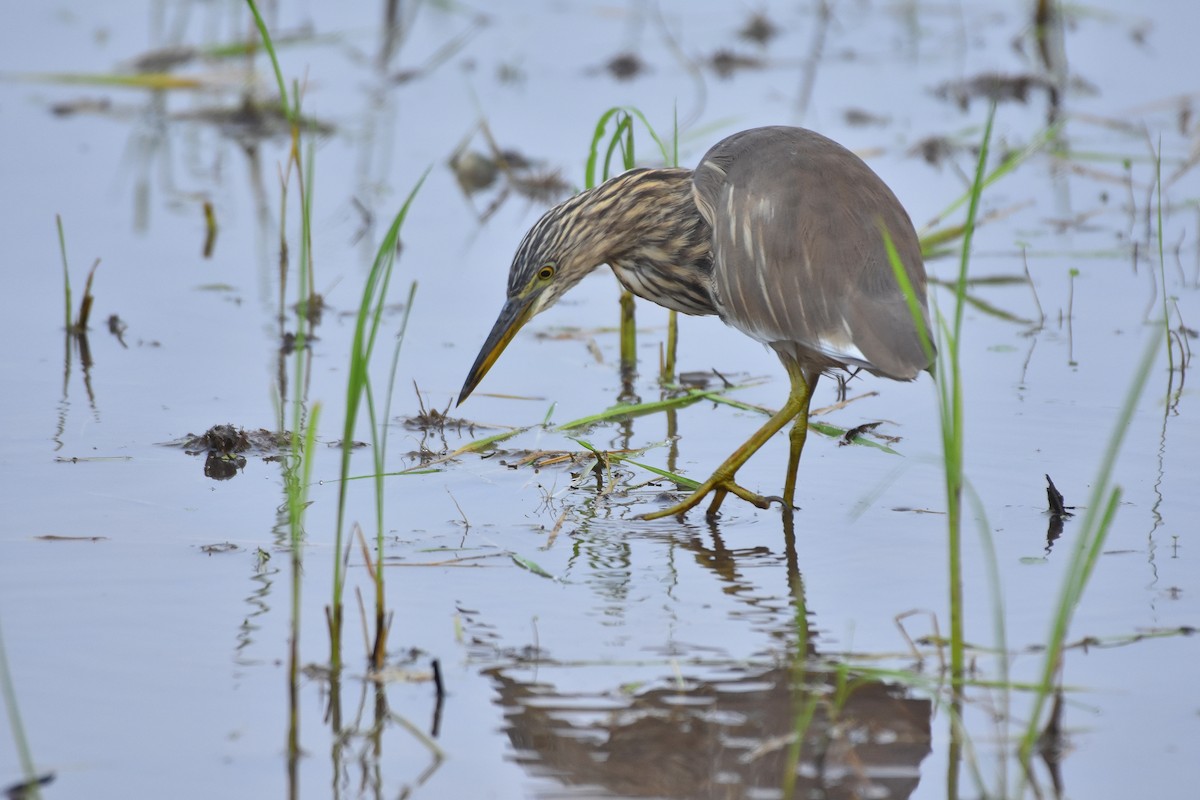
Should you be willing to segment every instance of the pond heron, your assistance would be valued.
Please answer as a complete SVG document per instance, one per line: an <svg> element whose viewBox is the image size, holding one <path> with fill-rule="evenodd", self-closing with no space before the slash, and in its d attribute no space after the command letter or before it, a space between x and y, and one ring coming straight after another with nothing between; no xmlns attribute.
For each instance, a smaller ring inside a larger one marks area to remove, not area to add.
<svg viewBox="0 0 1200 800"><path fill-rule="evenodd" d="M596 267L607 263L627 290L661 306L691 315L711 315L771 348L782 361L791 383L787 402L684 501L644 516L650 518L681 514L712 493L709 515L715 515L728 492L765 509L773 498L791 510L799 459L806 439L810 398L821 373L859 369L897 380L913 380L933 363L926 301L926 278L919 241L908 214L888 186L856 155L830 139L804 128L776 126L742 131L720 141L707 152L696 168L633 169L552 207L525 236L514 257L508 278L507 299L461 390L459 405L470 395L516 333L530 318L551 306ZM778 431L794 420L783 497L763 497L734 482L736 471ZM912 290L907 294L898 282L887 248L890 240Z"/></svg>

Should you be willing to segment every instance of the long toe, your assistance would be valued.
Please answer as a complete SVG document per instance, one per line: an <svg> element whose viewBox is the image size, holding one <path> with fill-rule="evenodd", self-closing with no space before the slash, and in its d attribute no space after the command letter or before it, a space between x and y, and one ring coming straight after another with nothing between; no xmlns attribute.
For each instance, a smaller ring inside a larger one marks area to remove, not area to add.
<svg viewBox="0 0 1200 800"><path fill-rule="evenodd" d="M779 501L786 509L787 505L781 497L766 497L750 491L736 483L732 478L724 479L710 478L694 492L679 503L654 511L640 515L641 519L650 520L682 515L696 506L709 494L713 494L713 499L706 513L708 517L715 517L726 495L731 493L762 509L767 509L772 501Z"/></svg>
<svg viewBox="0 0 1200 800"><path fill-rule="evenodd" d="M765 496L752 492L730 480L722 484L723 488L761 509L767 509L772 501L776 501L784 504L783 498L776 496Z"/></svg>

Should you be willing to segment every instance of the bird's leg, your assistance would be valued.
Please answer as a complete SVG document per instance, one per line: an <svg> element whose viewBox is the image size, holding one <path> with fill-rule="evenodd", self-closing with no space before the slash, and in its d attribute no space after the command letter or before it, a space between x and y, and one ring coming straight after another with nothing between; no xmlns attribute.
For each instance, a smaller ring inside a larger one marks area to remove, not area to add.
<svg viewBox="0 0 1200 800"><path fill-rule="evenodd" d="M713 498L706 513L709 518L714 517L718 514L719 508L727 494L727 490L723 488L718 488L713 491Z"/></svg>
<svg viewBox="0 0 1200 800"><path fill-rule="evenodd" d="M642 515L642 519L653 519L682 514L694 507L707 495L716 492L708 512L714 516L727 492L731 492L761 508L767 508L770 502L768 498L755 494L735 483L733 479L738 469L773 436L803 411L806 418L811 388L804 379L802 372L795 371L800 376L799 383L793 374L791 393L786 404L716 469L710 478L685 499L678 504ZM789 366L789 374L794 371Z"/></svg>
<svg viewBox="0 0 1200 800"><path fill-rule="evenodd" d="M785 508L794 508L794 497L799 461L807 437L809 417L809 407L813 391L821 372L814 370L808 374L799 366L789 366L788 370L792 381L792 396L802 396L802 403L790 433L790 451L783 496Z"/></svg>

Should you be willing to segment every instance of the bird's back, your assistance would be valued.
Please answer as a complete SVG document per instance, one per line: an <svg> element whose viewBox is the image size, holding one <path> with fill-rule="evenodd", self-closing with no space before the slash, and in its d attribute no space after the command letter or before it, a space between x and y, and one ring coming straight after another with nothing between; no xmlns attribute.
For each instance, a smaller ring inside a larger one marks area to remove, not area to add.
<svg viewBox="0 0 1200 800"><path fill-rule="evenodd" d="M828 368L854 365L896 379L912 379L931 362L888 257L883 233L886 229L903 263L929 328L925 307L926 277L916 233L904 208L884 182L858 157L829 138L803 128L776 126L743 131L717 143L704 157L693 175L695 203L712 228L713 266L712 283L715 305L724 321L801 363Z"/></svg>

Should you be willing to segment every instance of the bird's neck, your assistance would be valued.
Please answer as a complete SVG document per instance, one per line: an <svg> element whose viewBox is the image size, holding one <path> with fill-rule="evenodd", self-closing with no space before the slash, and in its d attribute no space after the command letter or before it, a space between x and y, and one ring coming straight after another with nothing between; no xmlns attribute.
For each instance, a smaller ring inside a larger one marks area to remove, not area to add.
<svg viewBox="0 0 1200 800"><path fill-rule="evenodd" d="M716 314L709 291L709 278L711 271L711 229L699 212L693 198L691 169L668 168L635 170L622 174L579 196L588 227L601 233L595 240L594 264L608 263L622 284L635 294L665 307L691 314Z"/></svg>

